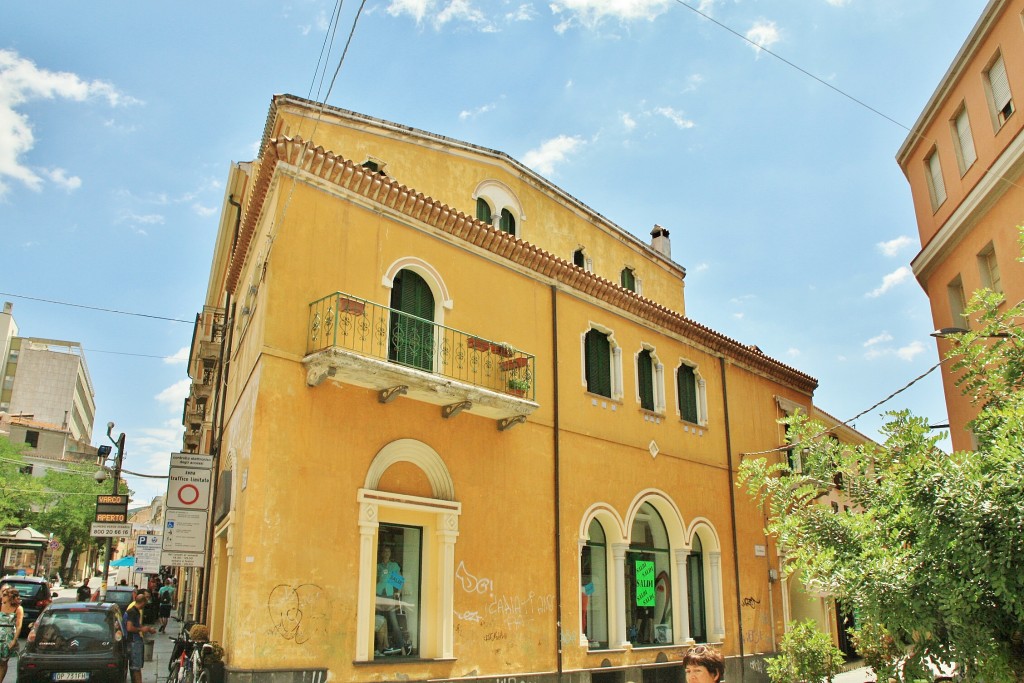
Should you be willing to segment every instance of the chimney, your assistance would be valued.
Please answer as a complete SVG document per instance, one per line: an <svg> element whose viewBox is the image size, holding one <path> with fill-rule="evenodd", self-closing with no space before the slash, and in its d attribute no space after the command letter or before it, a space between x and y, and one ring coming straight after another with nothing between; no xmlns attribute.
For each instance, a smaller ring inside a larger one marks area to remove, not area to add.
<svg viewBox="0 0 1024 683"><path fill-rule="evenodd" d="M655 224L651 234L651 247L656 251L671 259L671 246L669 236L669 231L660 225Z"/></svg>
<svg viewBox="0 0 1024 683"><path fill-rule="evenodd" d="M6 314L12 314L13 307L13 303L11 302L4 302L3 309L3 313Z"/></svg>

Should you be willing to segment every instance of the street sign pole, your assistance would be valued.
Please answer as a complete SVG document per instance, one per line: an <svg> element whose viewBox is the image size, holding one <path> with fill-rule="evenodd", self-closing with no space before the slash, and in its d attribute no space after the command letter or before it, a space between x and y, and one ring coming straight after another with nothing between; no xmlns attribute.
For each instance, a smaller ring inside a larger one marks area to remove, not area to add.
<svg viewBox="0 0 1024 683"><path fill-rule="evenodd" d="M116 445L116 453L112 492L113 495L118 495L122 462L124 452L125 438L125 434L122 432L116 441L110 436L114 428L114 422L108 422L107 436ZM113 537L107 537L102 582L100 588L100 599L101 603L105 599L107 587L112 550L112 545Z"/></svg>

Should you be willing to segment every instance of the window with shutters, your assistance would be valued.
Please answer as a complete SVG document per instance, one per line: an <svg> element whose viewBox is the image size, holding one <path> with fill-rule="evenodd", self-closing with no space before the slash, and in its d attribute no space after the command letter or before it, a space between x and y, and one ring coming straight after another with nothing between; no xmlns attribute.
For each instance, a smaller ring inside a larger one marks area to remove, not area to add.
<svg viewBox="0 0 1024 683"><path fill-rule="evenodd" d="M1003 293L999 268L993 244L990 242L977 256L982 285L994 292Z"/></svg>
<svg viewBox="0 0 1024 683"><path fill-rule="evenodd" d="M612 398L612 358L611 345L608 334L595 329L590 329L585 336L585 372L586 384L588 392Z"/></svg>
<svg viewBox="0 0 1024 683"><path fill-rule="evenodd" d="M947 292L951 318L951 326L954 327L968 329L970 326L968 317L965 313L967 307L965 293L961 278L959 275L947 285Z"/></svg>
<svg viewBox="0 0 1024 683"><path fill-rule="evenodd" d="M516 235L516 224L515 219L511 211L506 208L502 208L500 216L499 229L502 231L514 236Z"/></svg>
<svg viewBox="0 0 1024 683"><path fill-rule="evenodd" d="M998 130L1014 111L1014 107L1008 78L1004 61L1001 54L997 54L985 73L986 88L995 130Z"/></svg>
<svg viewBox="0 0 1024 683"><path fill-rule="evenodd" d="M637 361L637 368L639 399L642 408L651 411L655 411L654 392L654 368L650 350L645 349L638 354Z"/></svg>
<svg viewBox="0 0 1024 683"><path fill-rule="evenodd" d="M582 247L574 251L573 256L573 264L578 267L582 268L587 269L587 259L585 251Z"/></svg>
<svg viewBox="0 0 1024 683"><path fill-rule="evenodd" d="M490 206L486 200L482 198L477 198L476 203L476 218L486 223L491 224L492 222L492 211Z"/></svg>
<svg viewBox="0 0 1024 683"><path fill-rule="evenodd" d="M679 365L676 375L678 407L681 420L698 425L706 425L706 415L705 406L706 402L705 383L695 367L684 362Z"/></svg>
<svg viewBox="0 0 1024 683"><path fill-rule="evenodd" d="M395 362L430 371L433 365L432 361L434 344L434 300L432 292L424 279L413 271L401 270L394 278L391 295L391 309L389 336L389 359Z"/></svg>
<svg viewBox="0 0 1024 683"><path fill-rule="evenodd" d="M946 193L943 180L941 166L937 149L933 148L925 159L926 175L931 202L931 207L934 212L943 204L946 198Z"/></svg>
<svg viewBox="0 0 1024 683"><path fill-rule="evenodd" d="M962 104L950 123L959 170L962 177L973 164L977 157L966 106Z"/></svg>
<svg viewBox="0 0 1024 683"><path fill-rule="evenodd" d="M627 267L622 269L620 276L621 286L630 291L636 292L636 280L634 270L628 267Z"/></svg>

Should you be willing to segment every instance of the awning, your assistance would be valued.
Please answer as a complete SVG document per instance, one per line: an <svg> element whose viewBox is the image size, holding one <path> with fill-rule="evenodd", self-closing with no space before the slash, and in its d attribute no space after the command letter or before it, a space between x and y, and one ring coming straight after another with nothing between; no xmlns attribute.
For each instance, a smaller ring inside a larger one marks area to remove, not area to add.
<svg viewBox="0 0 1024 683"><path fill-rule="evenodd" d="M125 556L125 557L112 561L109 566L112 567L134 567L136 560L134 556Z"/></svg>

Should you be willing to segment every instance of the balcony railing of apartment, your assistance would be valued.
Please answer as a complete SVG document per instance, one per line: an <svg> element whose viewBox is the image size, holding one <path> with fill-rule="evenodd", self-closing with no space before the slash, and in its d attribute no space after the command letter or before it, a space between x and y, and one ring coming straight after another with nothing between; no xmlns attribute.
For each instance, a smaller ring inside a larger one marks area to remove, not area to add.
<svg viewBox="0 0 1024 683"><path fill-rule="evenodd" d="M307 360L326 350L363 357L377 362L409 369L409 374L427 373L437 380L453 380L461 386L481 389L532 403L535 397L535 357L505 343L493 341L471 333L455 329L341 292L335 292L309 304L307 335ZM525 409L515 414L526 414L533 409Z"/></svg>

